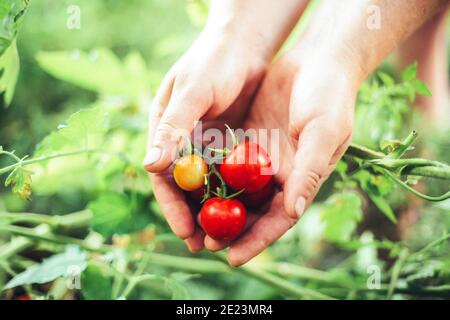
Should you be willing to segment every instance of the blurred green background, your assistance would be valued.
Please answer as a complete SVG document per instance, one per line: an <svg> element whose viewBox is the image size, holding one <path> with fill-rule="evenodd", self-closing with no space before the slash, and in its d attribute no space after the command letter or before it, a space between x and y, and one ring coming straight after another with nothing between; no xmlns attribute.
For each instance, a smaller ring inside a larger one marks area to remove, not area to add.
<svg viewBox="0 0 450 320"><path fill-rule="evenodd" d="M17 39L21 67L12 105L0 107L0 143L5 150L15 150L18 156L46 154L43 150L54 147L49 141L38 144L76 111L86 108L102 107L111 113L110 125L100 143L130 157L125 160L119 157L86 159L77 157L33 167L33 194L30 200L23 200L2 185L0 193L0 212L30 212L49 216L70 214L88 209L94 212L94 224L86 230L52 230L89 243L100 242L114 247L101 260L94 253L85 258L80 252L73 253L85 262L81 292L62 289L58 278L46 286L32 279L20 287L3 291L3 297L12 298L25 292L35 298L117 298L137 270L145 274L159 275L161 279L141 283L128 295L132 298L164 298L249 299L319 297L321 293L340 298L392 298L388 285L402 288L407 294L398 294L393 298L428 297L427 287L434 286L449 295L442 287L450 283L450 263L448 239L450 203L425 204L413 199L381 178L367 178L389 203L395 213L418 209L422 214L415 224L404 235L405 242L394 242L388 232L397 228L365 198L357 187L335 184L338 175L332 177L304 219L269 250L263 253L249 268L238 271L231 270L206 252L195 256L188 253L183 243L172 236L153 198L145 173L140 166L145 146L145 109L149 104L136 98L134 89L141 95L151 98L165 73L195 39L206 20L208 1L158 0L95 0L32 0ZM0 260L0 284L6 284L12 277L33 265L41 265L43 274L51 267L42 265L43 259L67 253L66 244L35 241L27 245L26 250ZM371 146L379 144L381 138L373 138L373 128L378 127L386 137L403 138L420 120L390 106L381 106L372 115L371 126L362 125L358 138L361 143ZM122 73L128 77L109 79L104 69L92 67L91 73L79 74L69 68L67 62L70 57L92 58L101 47L99 57L109 57L112 51L121 62L117 62L117 68L127 69L125 61L131 61L129 65L139 66L142 73ZM429 128L421 122L420 128L424 134L419 149L424 150L429 158L448 161L450 153L448 132ZM386 270L382 277L383 290L375 292L366 290L367 268L372 264ZM372 98L382 91L378 85L361 90L368 100L359 104L360 116L375 104ZM72 30L66 26L72 6L79 6L81 15L81 28ZM417 259L403 260L405 250L411 253L437 240L441 241ZM448 182L430 182L424 178L424 185L436 194L448 187ZM138 213L133 223L119 216L137 203ZM16 238L0 230L0 245L4 248ZM400 78L389 60L381 68L395 78ZM112 87L122 82L120 88L98 88L98 83L88 82L97 77ZM0 169L11 163L10 159L0 156ZM366 224L360 220L374 214L378 215L375 220ZM402 273L392 267L402 260ZM35 226L26 219L27 223L18 225L29 228ZM56 57L47 51L65 51ZM373 223L386 228L379 233ZM279 276L275 280L260 270ZM129 248L125 253L116 253L120 248ZM125 280L117 275L117 271L126 275ZM138 90L126 85L137 83ZM409 104L400 98L401 107Z"/></svg>

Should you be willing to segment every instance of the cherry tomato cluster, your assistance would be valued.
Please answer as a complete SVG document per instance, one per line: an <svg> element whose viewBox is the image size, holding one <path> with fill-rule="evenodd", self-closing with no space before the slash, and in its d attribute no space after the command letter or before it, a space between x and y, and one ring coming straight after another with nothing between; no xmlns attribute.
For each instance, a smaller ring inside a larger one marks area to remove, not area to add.
<svg viewBox="0 0 450 320"><path fill-rule="evenodd" d="M257 143L246 141L239 143L230 129L234 141L232 150L225 149L212 151L222 156L213 160L204 158L201 153L196 152L180 157L176 162L173 173L174 180L181 189L187 192L190 198L202 205L198 220L201 226L210 237L217 240L230 241L238 237L246 225L247 219L247 208L258 208L270 199L274 191L273 176L270 157L264 149Z"/></svg>

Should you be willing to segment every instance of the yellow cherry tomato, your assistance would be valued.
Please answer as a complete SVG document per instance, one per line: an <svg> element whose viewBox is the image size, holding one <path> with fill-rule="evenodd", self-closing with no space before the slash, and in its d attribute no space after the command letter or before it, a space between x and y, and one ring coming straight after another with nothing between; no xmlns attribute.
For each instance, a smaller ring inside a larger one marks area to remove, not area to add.
<svg viewBox="0 0 450 320"><path fill-rule="evenodd" d="M208 173L208 167L206 163L200 156L194 155L187 155L189 156L184 156L177 161L174 168L173 174L175 181L180 188L186 191L193 191L201 188L204 184L205 175Z"/></svg>

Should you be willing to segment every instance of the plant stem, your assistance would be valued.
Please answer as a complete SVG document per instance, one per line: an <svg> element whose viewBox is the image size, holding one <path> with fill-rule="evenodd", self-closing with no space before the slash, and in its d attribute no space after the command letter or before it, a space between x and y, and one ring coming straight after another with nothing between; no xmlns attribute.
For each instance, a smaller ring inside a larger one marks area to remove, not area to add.
<svg viewBox="0 0 450 320"><path fill-rule="evenodd" d="M298 298L303 298L307 297L315 299L328 300L334 300L334 298L323 294L319 292L302 287L296 284L292 283L272 274L256 268L249 265L244 265L238 268L231 268L228 264L225 256L221 253L212 253L213 256L222 261L224 261L224 265L231 269L242 273L250 276L258 280L271 286L276 288L288 296L292 296Z"/></svg>
<svg viewBox="0 0 450 320"><path fill-rule="evenodd" d="M402 171L401 174L404 175L410 175L428 177L438 179L450 180L450 166L441 167L433 166L428 166L410 167L406 166Z"/></svg>
<svg viewBox="0 0 450 320"><path fill-rule="evenodd" d="M293 296L299 298L304 298L306 297L314 299L327 300L335 300L335 298L328 296L317 291L305 288L292 283L270 273L260 270L245 265L236 270L239 271L274 287L275 287L285 294L289 296Z"/></svg>
<svg viewBox="0 0 450 320"><path fill-rule="evenodd" d="M387 156L387 158L396 159L397 159L404 155L405 151L406 153L410 147L414 142L416 139L418 135L416 131L412 131L405 139L399 147Z"/></svg>
<svg viewBox="0 0 450 320"><path fill-rule="evenodd" d="M384 153L372 150L363 146L362 146L352 143L349 147L345 153L345 154L366 160L384 158L386 155Z"/></svg>
<svg viewBox="0 0 450 320"><path fill-rule="evenodd" d="M160 276L152 274L143 274L145 275L134 276L136 277L131 277L128 282L128 283L123 292L120 296L120 298L127 298L128 296L136 286L142 282L150 280L164 280L164 278Z"/></svg>
<svg viewBox="0 0 450 320"><path fill-rule="evenodd" d="M149 256L151 263L167 267L178 269L182 269L186 271L202 273L227 273L232 270L226 265L220 262L208 259L195 258L175 256L152 252L144 253Z"/></svg>
<svg viewBox="0 0 450 320"><path fill-rule="evenodd" d="M10 151L2 150L0 151L0 155L4 154L11 158L17 162L21 161L23 159L21 159L17 156L14 154L14 151L8 152Z"/></svg>
<svg viewBox="0 0 450 320"><path fill-rule="evenodd" d="M76 229L76 228L85 227L89 226L89 224L92 218L92 214L90 210L83 210L81 211L75 212L65 215L49 215L32 213L22 212L15 213L5 212L0 213L0 218L9 220L13 223L19 223L17 222L36 224L46 224L53 228Z"/></svg>
<svg viewBox="0 0 450 320"><path fill-rule="evenodd" d="M311 268L309 268L289 263L264 262L260 264L261 268L267 271L273 272L283 277L293 277L310 281L315 281L330 284L336 284L350 288L355 287L353 279L349 278L346 274L340 273L329 272ZM350 281L350 286L348 285Z"/></svg>
<svg viewBox="0 0 450 320"><path fill-rule="evenodd" d="M69 152L65 152L51 155L34 158L33 158L26 160L20 160L19 158L19 161L13 164L6 167L0 169L0 174L3 174L9 172L13 170L17 167L20 166L24 166L49 160L56 158L57 158L76 155L87 153L104 153L108 152L106 150L96 149L83 149L85 150L81 150Z"/></svg>
<svg viewBox="0 0 450 320"><path fill-rule="evenodd" d="M408 191L425 200L436 202L441 201L443 201L449 198L450 198L450 191L449 191L444 194L440 196L432 196L426 195L416 190L408 185L388 170L380 167L380 171L386 176L393 180L396 183Z"/></svg>
<svg viewBox="0 0 450 320"><path fill-rule="evenodd" d="M29 247L33 246L33 241L26 237L18 237L13 239L8 243L0 247L0 260L6 260L10 257L29 248Z"/></svg>
<svg viewBox="0 0 450 320"><path fill-rule="evenodd" d="M387 299L391 299L397 285L398 280L401 272L401 270L408 255L408 251L405 247L400 253L399 257L392 268L391 277L387 293Z"/></svg>
<svg viewBox="0 0 450 320"><path fill-rule="evenodd" d="M440 238L435 240L428 244L420 250L413 253L408 257L409 260L413 260L417 257L444 242L445 242L450 239L450 234L446 234Z"/></svg>
<svg viewBox="0 0 450 320"><path fill-rule="evenodd" d="M65 236L57 235L51 233L47 233L43 234L39 233L35 230L23 227L7 225L0 225L0 231L8 232L10 233L27 237L34 239L47 241L62 244L73 244L90 251L106 252L111 251L112 247L106 245L94 246L88 244L83 240Z"/></svg>
<svg viewBox="0 0 450 320"><path fill-rule="evenodd" d="M154 264L179 270L202 273L230 273L234 271L240 272L280 290L280 291L289 296L300 298L308 297L316 299L333 299L333 298L318 292L297 285L282 278L260 269L251 264L243 266L237 269L230 267L227 263L208 259L203 259L175 256L159 253L145 251L141 253L148 256L149 262ZM4 231L24 236L16 239L1 248L0 253L0 258L6 258L23 250L34 244L29 238L64 244L75 244L87 250L103 253L111 251L113 247L107 245L103 245L94 247L86 244L83 240L51 234L39 234L34 230L28 228L12 226L0 226L0 231ZM335 284L344 285L344 282L338 281L338 277L328 272L306 268L296 268L295 272L305 279ZM442 286L440 287L414 288L394 288L396 293L408 294L412 295L419 294L427 296L446 297L450 296L450 286ZM133 282L128 284L126 289L123 294L128 294L132 291L134 287L142 282L152 279L156 279L154 275L140 275L136 277L125 276L127 280ZM351 284L343 289L347 290L368 291L369 289ZM226 258L220 253L211 254L222 261L226 261ZM282 266L276 266L276 264L268 264L267 269L276 269L280 270ZM388 287L374 291L388 292Z"/></svg>

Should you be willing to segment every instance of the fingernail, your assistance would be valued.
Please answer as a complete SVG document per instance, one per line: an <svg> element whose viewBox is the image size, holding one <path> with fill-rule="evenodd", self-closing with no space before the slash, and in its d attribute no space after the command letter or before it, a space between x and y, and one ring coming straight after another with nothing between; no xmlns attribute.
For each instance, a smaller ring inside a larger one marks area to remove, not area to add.
<svg viewBox="0 0 450 320"><path fill-rule="evenodd" d="M153 164L158 161L161 157L162 151L160 148L156 147L152 147L147 153L144 160L144 166L152 165Z"/></svg>
<svg viewBox="0 0 450 320"><path fill-rule="evenodd" d="M301 218L303 214L305 209L306 201L304 197L299 197L295 204L295 211L298 218Z"/></svg>

